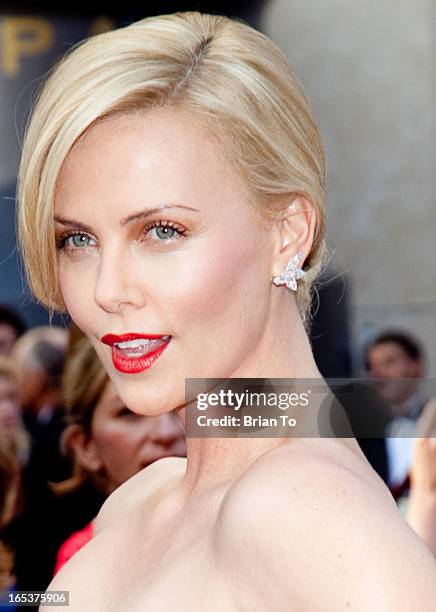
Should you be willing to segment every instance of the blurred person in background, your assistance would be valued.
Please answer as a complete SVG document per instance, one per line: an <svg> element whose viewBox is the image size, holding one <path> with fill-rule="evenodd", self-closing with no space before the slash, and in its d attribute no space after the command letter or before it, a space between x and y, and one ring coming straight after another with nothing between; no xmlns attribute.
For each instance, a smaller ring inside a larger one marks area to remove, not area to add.
<svg viewBox="0 0 436 612"><path fill-rule="evenodd" d="M104 368L87 338L82 338L76 344L66 364L64 379L64 393L68 425L62 437L63 446L73 452L73 476L62 483L53 486L58 493L69 492L82 486L88 480L106 497L125 481L142 469L160 458L172 456L183 457L187 454L182 423L175 412L156 416L143 416L129 410L118 396ZM72 534L61 547L58 554L55 572L59 570L70 557L93 537L93 521L82 529Z"/></svg>
<svg viewBox="0 0 436 612"><path fill-rule="evenodd" d="M11 356L16 365L20 383L21 397L24 423L32 438L33 447L31 460L34 476L45 481L51 480L56 481L64 479L68 473L68 464L59 451L60 436L65 427L61 381L66 349L68 342L68 330L56 327L41 326L27 331L14 345Z"/></svg>
<svg viewBox="0 0 436 612"><path fill-rule="evenodd" d="M366 349L365 364L367 370L372 378L389 379L380 386L380 391L392 407L394 417L404 417L416 420L420 415L428 399L420 390L420 384L425 374L425 354L420 342L409 333L394 330L381 332ZM388 384L391 379L392 384Z"/></svg>
<svg viewBox="0 0 436 612"><path fill-rule="evenodd" d="M19 380L14 362L9 358L0 356L0 431L9 433L15 440L17 447L18 455L21 466L25 466L29 458L30 446L30 437L23 424L21 406Z"/></svg>
<svg viewBox="0 0 436 612"><path fill-rule="evenodd" d="M66 496L64 500L58 500L49 487L49 482L62 480L69 475L69 462L61 453L59 447L61 434L65 427L61 381L68 336L68 330L43 326L34 328L23 334L16 342L10 354L10 363L15 373L12 377L11 367L3 368L7 379L3 386L6 407L9 414L8 420L11 425L16 418L11 415L19 410L18 402L21 401L24 424L30 435L30 448L27 461L23 463L22 480L23 502L21 511L8 527L8 534L16 554L16 574L18 590L45 590L53 572L57 549L71 531L77 528L79 521L89 519L97 509L93 498L85 499L81 496ZM13 377L18 380L19 398L17 394L17 385L11 384Z"/></svg>
<svg viewBox="0 0 436 612"><path fill-rule="evenodd" d="M16 341L25 331L25 324L15 310L8 306L4 305L0 305L0 356L8 356L12 349Z"/></svg>
<svg viewBox="0 0 436 612"><path fill-rule="evenodd" d="M393 493L396 498L403 494L408 485L408 472L411 464L416 423L428 399L419 387L425 374L425 354L420 342L410 334L399 330L385 330L379 334L367 348L365 354L365 366L370 377L374 379L383 379L376 382L376 388L391 407L391 420L385 432L385 447L387 456L388 472L388 483Z"/></svg>
<svg viewBox="0 0 436 612"><path fill-rule="evenodd" d="M40 422L48 422L57 406L62 404L61 385L61 379L64 357L68 341L68 330L56 327L41 326L27 331L14 345L11 356L17 365L21 379L23 408L26 412Z"/></svg>
<svg viewBox="0 0 436 612"><path fill-rule="evenodd" d="M410 490L408 499L404 503L404 511L408 522L415 531L427 545L435 557L436 555L436 398L432 398L425 407L417 424L417 437L415 441L412 463L410 470Z"/></svg>
<svg viewBox="0 0 436 612"><path fill-rule="evenodd" d="M13 520L17 512L20 498L20 465L17 446L13 437L10 432L0 427L0 608L14 608L8 605L8 593L12 592L15 586L14 563L14 553L13 549L5 536L5 529Z"/></svg>

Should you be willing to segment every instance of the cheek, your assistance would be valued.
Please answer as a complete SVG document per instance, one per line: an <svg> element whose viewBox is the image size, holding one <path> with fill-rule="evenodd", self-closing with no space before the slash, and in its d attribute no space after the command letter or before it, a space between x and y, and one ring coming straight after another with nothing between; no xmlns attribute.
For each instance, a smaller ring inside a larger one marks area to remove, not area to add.
<svg viewBox="0 0 436 612"><path fill-rule="evenodd" d="M119 449L127 444L129 437L124 428L123 425L116 420L102 423L97 423L93 434L93 438L100 449L106 449L110 450L113 448Z"/></svg>
<svg viewBox="0 0 436 612"><path fill-rule="evenodd" d="M64 263L59 265L58 271L59 285L61 294L68 312L75 324L86 334L92 329L92 319L90 316L93 312L92 307L94 303L95 281L95 275L91 261L86 264L64 262Z"/></svg>
<svg viewBox="0 0 436 612"><path fill-rule="evenodd" d="M185 254L184 260L180 259L178 270L172 274L172 281L165 286L162 303L167 305L178 321L196 326L197 324L223 321L234 326L239 326L248 306L254 305L254 298L250 304L250 296L255 296L257 305L261 303L260 287L269 285L267 258L259 257L263 247L253 240L232 238L228 236L218 237L212 240L199 241L195 248Z"/></svg>
<svg viewBox="0 0 436 612"><path fill-rule="evenodd" d="M178 348L178 372L184 374L169 384L179 384L184 397L184 377L228 377L257 346L265 328L270 306L268 247L259 241L237 240L225 236L219 240L211 240L186 254L186 259L180 267L180 272L173 275L173 281L160 291L158 308L165 310L165 319L169 324L169 332L175 336L174 350Z"/></svg>
<svg viewBox="0 0 436 612"><path fill-rule="evenodd" d="M122 468L129 460L133 453L136 442L135 432L130 428L117 421L112 423L103 425L97 425L93 434L93 438L97 448L100 457L108 468L113 471Z"/></svg>

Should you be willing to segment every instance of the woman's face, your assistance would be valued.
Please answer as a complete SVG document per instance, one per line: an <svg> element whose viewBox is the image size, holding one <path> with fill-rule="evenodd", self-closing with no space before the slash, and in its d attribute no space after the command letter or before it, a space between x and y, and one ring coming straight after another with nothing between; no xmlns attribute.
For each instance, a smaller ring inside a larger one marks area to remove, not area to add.
<svg viewBox="0 0 436 612"><path fill-rule="evenodd" d="M156 415L184 404L186 377L243 377L248 363L255 363L263 341L270 308L270 283L274 248L270 227L250 203L244 183L224 159L214 139L198 125L192 116L179 110L160 109L143 115L134 114L117 117L96 124L78 141L62 167L55 199L56 234L60 288L66 305L74 321L89 338L125 404L138 413ZM133 345L121 343L135 339Z"/></svg>
<svg viewBox="0 0 436 612"><path fill-rule="evenodd" d="M93 453L98 463L99 468L103 468L109 493L137 472L158 459L170 456L186 456L186 449L183 426L177 414L173 412L156 416L145 416L137 414L127 408L117 394L112 382L108 382L94 410L91 425L91 432Z"/></svg>

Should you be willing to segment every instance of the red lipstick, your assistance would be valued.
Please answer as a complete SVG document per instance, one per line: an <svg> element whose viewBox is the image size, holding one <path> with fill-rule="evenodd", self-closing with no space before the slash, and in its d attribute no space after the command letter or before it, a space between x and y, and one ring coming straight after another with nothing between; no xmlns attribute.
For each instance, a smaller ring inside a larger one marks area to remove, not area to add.
<svg viewBox="0 0 436 612"><path fill-rule="evenodd" d="M167 335L127 333L122 335L107 334L101 338L102 342L112 347L112 358L114 367L122 373L133 374L141 372L150 368L161 355L170 343L171 336Z"/></svg>

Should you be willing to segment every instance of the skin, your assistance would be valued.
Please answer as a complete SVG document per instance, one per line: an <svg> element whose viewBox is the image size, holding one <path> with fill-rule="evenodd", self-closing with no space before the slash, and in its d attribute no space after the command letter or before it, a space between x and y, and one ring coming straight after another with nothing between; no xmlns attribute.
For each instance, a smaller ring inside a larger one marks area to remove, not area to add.
<svg viewBox="0 0 436 612"><path fill-rule="evenodd" d="M119 117L94 125L77 145L62 169L55 205L55 215L90 226L93 243L78 254L59 252L59 280L63 298L75 322L90 338L123 401L135 412L156 415L178 406L182 420L185 376L320 378L292 293L269 282L296 252L310 253L316 222L315 208L304 198L290 198L283 220L267 223L250 204L248 192L233 167L225 161L216 142L188 115L179 110L164 109L149 114ZM96 521L97 536L65 565L49 588L70 590L70 609L189 610L367 610L375 606L384 610L427 609L436 596L435 566L429 553L401 518L386 488L367 464L354 440L258 438L233 439L187 438L187 459L161 459L126 482L109 497ZM99 341L103 334L128 332L172 334L171 344L150 370L133 376L114 371L109 349ZM169 210L158 216L186 227L186 239L158 246L144 223L120 226L123 217L167 202L181 202L200 211ZM82 577L92 573L92 585ZM58 235L67 227L58 222Z"/></svg>
<svg viewBox="0 0 436 612"><path fill-rule="evenodd" d="M411 481L412 485L409 497L407 511L407 520L412 527L427 545L436 557L436 468L436 440L433 438L420 438L415 441L414 458L411 471Z"/></svg>
<svg viewBox="0 0 436 612"><path fill-rule="evenodd" d="M158 115L152 116L139 134L135 124L145 122L138 117L127 117L98 126L85 136L68 160L61 176L56 209L57 217L79 220L93 229L95 247L82 248L81 252L62 253L59 259L59 271L63 297L73 318L90 339L115 385L130 409L142 413L146 404L148 413L159 414L184 403L184 377L203 377L213 371L217 377L225 377L237 371L258 349L257 344L264 343L263 349L272 348L272 340L262 333L268 316L270 293L268 287L260 295L258 289L270 275L271 244L267 244L267 234L263 220L246 202L248 195L240 179L224 166L212 142L197 151L198 133L188 128L188 119L175 130L165 129ZM111 348L100 342L105 333L122 333L127 331L173 335L171 344L151 370L134 377L116 371L112 365ZM144 238L144 229L155 221L169 221L186 233L186 237L176 237L170 242L159 241L151 229ZM120 221L145 209L160 206L166 203L181 203L197 211L172 208L120 227ZM242 338L240 320L248 295L256 295L258 307L244 326ZM109 139L106 145L107 156L102 173L100 142L102 137ZM83 285L83 300L76 300L78 277ZM81 159L84 154L92 166L84 174ZM127 130L129 140L119 149L120 136ZM57 224L58 234L75 226ZM223 363L222 346L226 346L227 359ZM144 149L145 133L150 144ZM76 183L81 174L79 191Z"/></svg>
<svg viewBox="0 0 436 612"><path fill-rule="evenodd" d="M423 369L421 360L412 359L396 342L384 342L374 346L369 350L368 355L369 373L371 377L378 378L389 379L388 381L384 381L379 385L380 391L386 400L398 406L407 400L418 388L419 382L423 375ZM399 406L396 410L401 414Z"/></svg>
<svg viewBox="0 0 436 612"><path fill-rule="evenodd" d="M420 361L413 359L395 342L386 342L377 345L370 349L368 356L369 368L371 376L378 378L417 378L422 376L422 365Z"/></svg>
<svg viewBox="0 0 436 612"><path fill-rule="evenodd" d="M80 427L74 426L70 436L69 445L74 449L81 464L87 471L104 473L106 493L110 493L135 474L158 459L170 456L183 457L186 453L183 428L180 420L175 413L164 414L156 417L140 415L129 410L118 396L112 383L108 382L94 410L91 425L91 433L89 437Z"/></svg>
<svg viewBox="0 0 436 612"><path fill-rule="evenodd" d="M16 513L18 499L20 486L20 479L19 474L17 474L6 493L5 497L2 501L2 511L4 513L0 515L0 528L7 526L12 520Z"/></svg>
<svg viewBox="0 0 436 612"><path fill-rule="evenodd" d="M426 544L436 557L436 438L436 398L432 398L425 407L418 423L418 435L423 437L415 439L414 454L410 472L411 487L407 507L407 521Z"/></svg>

